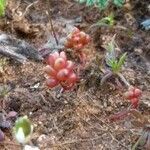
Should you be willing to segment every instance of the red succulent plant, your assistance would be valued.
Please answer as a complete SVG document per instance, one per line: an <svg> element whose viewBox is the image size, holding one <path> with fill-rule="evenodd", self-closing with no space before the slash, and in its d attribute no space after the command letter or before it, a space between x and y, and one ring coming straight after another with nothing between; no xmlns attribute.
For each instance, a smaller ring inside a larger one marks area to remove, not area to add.
<svg viewBox="0 0 150 150"><path fill-rule="evenodd" d="M67 38L67 40L65 44L65 47L68 48L75 50L75 52L79 54L80 60L82 61L86 58L85 54L82 50L90 41L90 36L84 32L79 30L78 28L75 28L72 33L69 34Z"/></svg>
<svg viewBox="0 0 150 150"><path fill-rule="evenodd" d="M76 82L77 80L77 76L74 71L74 67L75 67L74 63L72 61L68 60L67 59L65 52L61 51L60 54L58 52L54 52L54 53L49 55L47 59L47 64L48 64L44 69L45 73L47 74L46 85L51 88L55 87L60 84L63 88L64 90L68 90L72 88Z"/></svg>
<svg viewBox="0 0 150 150"><path fill-rule="evenodd" d="M130 101L131 102L131 106L127 109L111 116L110 116L109 120L114 121L121 120L125 118L129 115L130 115L131 110L136 109L137 109L137 108L139 104L139 98L141 97L142 93L143 92L139 89L135 87L131 86L130 86L127 92L124 93L124 97Z"/></svg>
<svg viewBox="0 0 150 150"><path fill-rule="evenodd" d="M75 28L72 33L68 35L66 43L65 42L65 47L68 48L74 49L78 51L80 50L86 45L90 42L90 36L84 32L79 30L78 28Z"/></svg>
<svg viewBox="0 0 150 150"><path fill-rule="evenodd" d="M124 95L126 99L130 100L132 107L133 108L137 108L139 103L139 98L141 97L142 93L143 92L139 89L131 86L130 88L129 86L129 89Z"/></svg>

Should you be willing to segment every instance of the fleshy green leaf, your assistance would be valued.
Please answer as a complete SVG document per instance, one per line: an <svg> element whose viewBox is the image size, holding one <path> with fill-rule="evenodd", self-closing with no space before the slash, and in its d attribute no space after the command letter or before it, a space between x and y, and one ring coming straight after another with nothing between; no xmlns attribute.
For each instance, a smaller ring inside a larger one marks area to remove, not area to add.
<svg viewBox="0 0 150 150"><path fill-rule="evenodd" d="M104 9L108 6L109 2L108 0L98 0L98 6L102 9Z"/></svg>
<svg viewBox="0 0 150 150"><path fill-rule="evenodd" d="M121 7L122 7L125 1L126 0L114 0L113 2L116 6Z"/></svg>
<svg viewBox="0 0 150 150"><path fill-rule="evenodd" d="M86 5L89 6L94 5L96 2L96 0L87 0Z"/></svg>
<svg viewBox="0 0 150 150"><path fill-rule="evenodd" d="M4 16L5 14L6 1L4 0L0 0L0 16Z"/></svg>
<svg viewBox="0 0 150 150"><path fill-rule="evenodd" d="M112 1L108 0L75 0L78 1L80 3L86 3L87 6L90 6L95 5L99 7L100 9L104 9L110 4L108 3ZM112 0L115 5L121 7L125 1L126 0Z"/></svg>
<svg viewBox="0 0 150 150"><path fill-rule="evenodd" d="M120 71L120 69L125 62L125 61L127 54L128 53L124 53L120 58L117 65L117 67Z"/></svg>
<svg viewBox="0 0 150 150"><path fill-rule="evenodd" d="M115 49L116 49L116 45L117 45L115 42L115 35L110 42L105 46L105 48L107 51L105 58L106 63L111 69L113 73L116 73L120 72L123 65L125 61L127 53L125 53L118 59L117 60L117 55Z"/></svg>
<svg viewBox="0 0 150 150"><path fill-rule="evenodd" d="M96 2L96 0L76 0L80 3L86 3L87 6L91 6L95 4Z"/></svg>
<svg viewBox="0 0 150 150"><path fill-rule="evenodd" d="M15 132L17 133L20 127L21 129L22 127L25 136L31 135L30 134L32 131L31 123L29 119L28 120L27 116L25 116L23 117L18 118L18 119L15 124Z"/></svg>

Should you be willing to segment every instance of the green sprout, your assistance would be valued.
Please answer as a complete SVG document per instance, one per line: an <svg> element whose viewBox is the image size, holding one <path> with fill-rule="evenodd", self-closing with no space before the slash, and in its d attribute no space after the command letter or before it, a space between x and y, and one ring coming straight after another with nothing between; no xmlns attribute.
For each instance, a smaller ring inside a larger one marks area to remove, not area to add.
<svg viewBox="0 0 150 150"><path fill-rule="evenodd" d="M33 131L33 126L27 116L23 116L23 117L18 118L15 123L14 131L14 135L16 139L19 143L24 144L28 142L29 141Z"/></svg>
<svg viewBox="0 0 150 150"><path fill-rule="evenodd" d="M114 38L115 40L115 35L109 44L108 42L108 45L105 46L105 48L107 51L106 55L106 59L104 60L106 60L106 64L110 67L112 72L115 74L119 73L122 69L123 64L124 65L127 55L127 53L122 54L119 58L118 60L117 57L117 56L115 48L116 48L115 46L116 44Z"/></svg>
<svg viewBox="0 0 150 150"><path fill-rule="evenodd" d="M91 26L92 27L98 26L102 26L113 27L115 23L114 16L112 13L106 17L103 18L96 23Z"/></svg>
<svg viewBox="0 0 150 150"><path fill-rule="evenodd" d="M118 59L120 60L113 59L115 60L110 60L108 63L108 64L112 69L113 72L116 73L120 72L125 61L127 53L125 53Z"/></svg>
<svg viewBox="0 0 150 150"><path fill-rule="evenodd" d="M125 62L127 55L127 53L122 54L119 58L118 58L116 50L117 45L115 41L115 35L110 42L111 43L109 43L105 46L103 47L107 50L105 58L106 65L108 66L109 70L104 76L101 81L101 84L103 84L106 80L114 75L116 75L123 81L125 85L129 87L130 85L121 73L122 68Z"/></svg>

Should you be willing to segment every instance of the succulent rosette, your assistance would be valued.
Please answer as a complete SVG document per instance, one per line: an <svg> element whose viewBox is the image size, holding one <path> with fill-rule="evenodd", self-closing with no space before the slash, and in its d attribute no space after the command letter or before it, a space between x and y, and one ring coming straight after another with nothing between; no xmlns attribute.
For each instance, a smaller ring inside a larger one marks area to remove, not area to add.
<svg viewBox="0 0 150 150"><path fill-rule="evenodd" d="M67 40L65 44L66 49L67 48L74 49L78 51L80 50L90 42L90 36L84 32L79 30L78 28L74 28L73 32L68 35Z"/></svg>
<svg viewBox="0 0 150 150"><path fill-rule="evenodd" d="M129 100L130 100L131 104L132 104L133 108L137 108L139 103L139 98L141 97L142 93L143 92L139 89L135 87L131 87L133 86L129 87L128 91L124 94L125 98Z"/></svg>
<svg viewBox="0 0 150 150"><path fill-rule="evenodd" d="M51 88L53 88L57 86L57 85L61 85L64 89L71 89L69 88L73 87L77 80L77 76L75 72L74 71L75 66L73 62L67 59L65 52L61 51L60 54L57 52L52 53L54 54L50 54L47 60L47 64L48 64L44 69L45 73L47 74L46 85Z"/></svg>

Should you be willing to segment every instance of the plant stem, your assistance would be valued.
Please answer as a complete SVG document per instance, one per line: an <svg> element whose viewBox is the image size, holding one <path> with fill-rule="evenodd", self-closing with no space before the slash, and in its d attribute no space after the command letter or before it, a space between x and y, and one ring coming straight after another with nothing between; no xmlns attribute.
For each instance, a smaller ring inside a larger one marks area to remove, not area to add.
<svg viewBox="0 0 150 150"><path fill-rule="evenodd" d="M104 78L103 76L101 80L101 85L102 85L114 74L112 72L108 72L105 76L104 74Z"/></svg>
<svg viewBox="0 0 150 150"><path fill-rule="evenodd" d="M127 87L131 86L130 85L129 83L121 73L117 73L117 74Z"/></svg>
<svg viewBox="0 0 150 150"><path fill-rule="evenodd" d="M133 146L131 150L136 150L137 147L142 138L142 136L139 137L139 138Z"/></svg>
<svg viewBox="0 0 150 150"><path fill-rule="evenodd" d="M50 9L50 4L49 0L47 0L47 5L48 3L47 7L49 18L50 25L51 27L52 33L55 39L56 44L58 45L59 44L55 31L52 20L52 17Z"/></svg>

